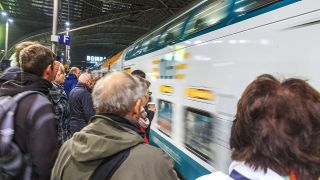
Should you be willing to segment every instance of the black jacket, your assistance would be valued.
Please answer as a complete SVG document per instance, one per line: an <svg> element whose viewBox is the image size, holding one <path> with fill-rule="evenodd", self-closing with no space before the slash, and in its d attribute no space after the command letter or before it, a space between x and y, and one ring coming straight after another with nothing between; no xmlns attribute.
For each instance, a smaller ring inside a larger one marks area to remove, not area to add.
<svg viewBox="0 0 320 180"><path fill-rule="evenodd" d="M150 133L151 123L154 117L154 114L156 114L152 111L148 109L148 106L145 106L144 108L147 114L147 118L149 119L150 123L149 125L146 129L146 135L149 140L150 138Z"/></svg>
<svg viewBox="0 0 320 180"><path fill-rule="evenodd" d="M54 114L53 106L47 97L39 94L32 94L20 101L15 114L15 129L14 140L22 151L31 155L32 171L32 179L36 180L49 179L50 177L51 170L54 164L58 151L57 121ZM20 73L15 80L8 81L1 85L0 90L0 96L7 96L5 95L13 96L21 92L29 90L38 91L46 95L48 94L48 90L53 85L48 81L34 75L27 73Z"/></svg>
<svg viewBox="0 0 320 180"><path fill-rule="evenodd" d="M70 113L70 129L72 134L79 131L88 124L89 119L95 114L94 107L93 109L93 104L91 95L91 91L89 87L82 83L78 83L76 87L75 88L71 90L69 97Z"/></svg>

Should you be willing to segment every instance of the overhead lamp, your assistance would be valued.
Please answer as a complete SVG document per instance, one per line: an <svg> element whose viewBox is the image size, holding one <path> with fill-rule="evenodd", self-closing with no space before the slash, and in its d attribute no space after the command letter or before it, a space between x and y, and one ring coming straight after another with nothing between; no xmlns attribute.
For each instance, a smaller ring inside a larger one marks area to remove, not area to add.
<svg viewBox="0 0 320 180"><path fill-rule="evenodd" d="M66 21L68 22L65 22L65 24L68 28L70 26L70 22Z"/></svg>
<svg viewBox="0 0 320 180"><path fill-rule="evenodd" d="M8 15L7 12L3 11L2 13L1 11L1 15L4 17L6 17Z"/></svg>
<svg viewBox="0 0 320 180"><path fill-rule="evenodd" d="M5 53L4 57L7 58L8 50L8 45L9 31L9 23L13 22L13 21L12 19L8 17L6 21L6 31L5 35L6 33L5 38ZM3 12L1 14L4 16L6 16L9 15Z"/></svg>

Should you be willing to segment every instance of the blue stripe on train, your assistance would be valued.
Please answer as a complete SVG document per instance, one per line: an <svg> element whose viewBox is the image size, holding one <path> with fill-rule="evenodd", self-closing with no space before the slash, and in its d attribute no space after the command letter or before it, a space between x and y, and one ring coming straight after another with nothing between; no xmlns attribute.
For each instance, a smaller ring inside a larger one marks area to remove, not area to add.
<svg viewBox="0 0 320 180"><path fill-rule="evenodd" d="M175 168L178 172L181 177L186 180L193 180L198 177L207 174L211 173L210 172L194 160L179 149L159 135L159 134L152 130L151 129L150 144L152 145L160 148L168 154L174 161Z"/></svg>

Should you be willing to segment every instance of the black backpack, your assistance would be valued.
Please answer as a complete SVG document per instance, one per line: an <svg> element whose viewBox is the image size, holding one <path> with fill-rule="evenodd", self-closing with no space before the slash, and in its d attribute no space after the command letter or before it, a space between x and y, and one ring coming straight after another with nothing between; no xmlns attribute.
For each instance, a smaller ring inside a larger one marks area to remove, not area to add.
<svg viewBox="0 0 320 180"><path fill-rule="evenodd" d="M31 165L28 154L23 154L17 145L13 140L14 134L14 122L15 114L19 101L31 94L43 94L36 91L26 91L13 96L14 97L8 96L4 96L0 97L0 179L3 180L17 179L17 177L21 177L25 180L31 179L31 171L32 173Z"/></svg>

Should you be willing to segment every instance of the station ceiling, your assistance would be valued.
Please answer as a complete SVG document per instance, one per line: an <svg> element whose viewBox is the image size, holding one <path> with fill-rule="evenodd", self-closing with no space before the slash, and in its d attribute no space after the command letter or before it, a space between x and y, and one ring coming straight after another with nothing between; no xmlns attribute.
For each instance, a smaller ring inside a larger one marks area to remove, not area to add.
<svg viewBox="0 0 320 180"><path fill-rule="evenodd" d="M140 37L158 26L167 19L171 18L196 0L59 0L58 28L58 32L64 32L66 27L65 22L70 22L71 50L71 57L72 65L76 65L84 67L90 65L85 60L86 55L109 57L125 48ZM9 49L19 42L27 40L36 40L47 45L51 44L49 38L52 32L53 6L53 0L0 0L0 11L6 11L14 21L10 26L9 35ZM4 28L5 21L3 17L0 22L1 34L0 41L4 42ZM63 51L64 47L60 45L60 51ZM0 47L4 50L4 43Z"/></svg>

